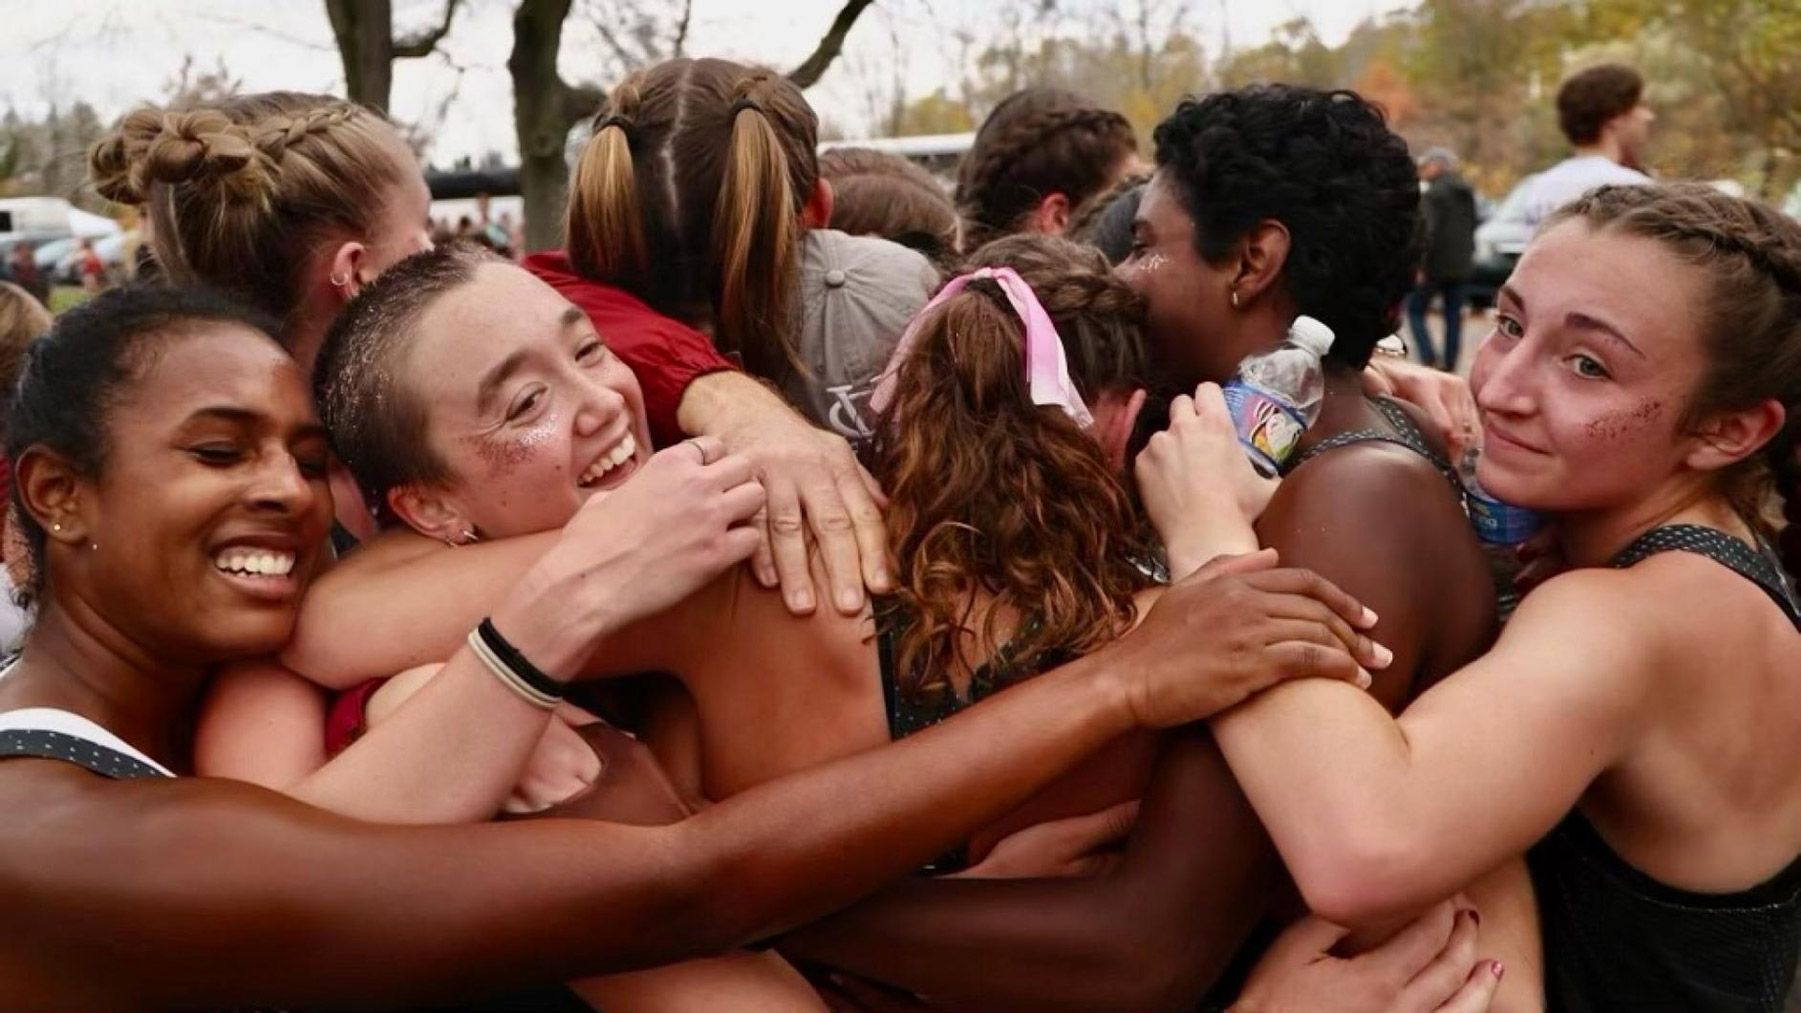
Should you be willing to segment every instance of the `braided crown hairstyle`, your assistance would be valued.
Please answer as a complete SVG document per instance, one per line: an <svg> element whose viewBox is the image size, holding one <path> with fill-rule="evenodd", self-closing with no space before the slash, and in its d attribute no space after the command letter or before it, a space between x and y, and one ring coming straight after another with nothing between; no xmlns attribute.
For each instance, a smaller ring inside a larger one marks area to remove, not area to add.
<svg viewBox="0 0 1801 1013"><path fill-rule="evenodd" d="M739 353L752 373L778 380L803 369L793 345L796 282L801 260L801 211L819 177L816 115L794 84L774 71L718 59L674 59L630 75L614 89L594 117L592 134L574 168L565 222L571 263L581 275L628 289L661 312L711 331L721 350Z"/></svg>
<svg viewBox="0 0 1801 1013"><path fill-rule="evenodd" d="M1654 240L1707 275L1711 291L1703 301L1705 373L1686 410L1685 423L1697 424L1711 413L1745 408L1775 398L1787 412L1783 427L1759 453L1733 466L1722 476L1724 492L1737 510L1768 534L1781 533L1789 572L1801 572L1801 507L1801 287L1801 224L1759 202L1732 197L1702 183L1656 186L1607 186L1594 190L1553 214L1543 228L1575 219L1599 230Z"/></svg>
<svg viewBox="0 0 1801 1013"><path fill-rule="evenodd" d="M1057 408L1034 405L1024 371L1024 326L994 283L979 279L920 319L918 338L899 369L897 390L878 435L878 475L891 500L885 523L902 573L895 606L908 618L897 647L903 690L917 694L941 693L970 633L990 652L997 646L996 619L1010 613L1022 620L1007 649L1022 661L1054 652L1086 653L1121 633L1135 617L1134 595L1151 583L1135 563L1152 557L1125 480L1098 442ZM1144 385L1143 302L1092 248L1051 236L1021 233L975 251L969 268L1010 266L1031 286L1054 324L1066 351L1071 378L1090 405L1105 393L1129 392ZM968 596L973 592L991 594L995 605L982 629L968 628Z"/></svg>
<svg viewBox="0 0 1801 1013"><path fill-rule="evenodd" d="M960 164L955 199L964 220L964 247L969 250L1016 230L1022 219L1049 194L1064 194L1073 212L1108 187L1122 163L1137 151L1137 138L1126 117L1071 92L1036 86L1016 93L1000 103L983 123L970 150Z"/></svg>
<svg viewBox="0 0 1801 1013"><path fill-rule="evenodd" d="M212 106L180 110L145 106L130 113L89 151L89 179L101 196L121 204L145 206L152 219L155 257L177 283L203 283L238 297L285 324L300 302L302 271L320 236L335 231L366 237L380 206L371 197L412 169L399 136L380 114L336 97L273 91L230 98Z"/></svg>

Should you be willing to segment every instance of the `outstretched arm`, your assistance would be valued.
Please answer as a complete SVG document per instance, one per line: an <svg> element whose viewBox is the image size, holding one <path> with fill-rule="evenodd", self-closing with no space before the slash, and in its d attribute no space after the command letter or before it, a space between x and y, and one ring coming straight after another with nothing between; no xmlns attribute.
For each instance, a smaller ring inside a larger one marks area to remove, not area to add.
<svg viewBox="0 0 1801 1013"><path fill-rule="evenodd" d="M1098 876L1063 879L907 879L868 900L787 936L781 950L924 995L941 1007L1048 1011L1110 1008L1187 1010L1205 992L1257 922L1282 875L1272 848L1206 731L1185 728L1162 759L1118 867Z"/></svg>

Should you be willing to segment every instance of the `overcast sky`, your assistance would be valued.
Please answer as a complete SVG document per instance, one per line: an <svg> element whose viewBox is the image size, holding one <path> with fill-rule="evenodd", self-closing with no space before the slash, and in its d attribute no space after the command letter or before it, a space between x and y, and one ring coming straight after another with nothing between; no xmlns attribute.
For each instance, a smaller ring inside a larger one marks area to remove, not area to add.
<svg viewBox="0 0 1801 1013"><path fill-rule="evenodd" d="M0 105L39 115L51 102L89 101L108 119L138 101L160 97L188 54L204 69L222 62L249 89L342 90L343 76L321 0L0 0ZM511 40L508 0L465 0L442 56L397 63L391 111L404 121L436 123L447 108L427 153L437 163L493 151L513 153L510 85L504 65ZM865 133L871 82L903 81L912 95L955 81L954 47L946 45L944 23L978 27L1000 3L956 0L883 0L860 18L837 65L807 94L824 119L853 135ZM695 0L689 53L738 57L787 69L805 58L840 6L841 0ZM1261 43L1274 27L1298 15L1308 15L1329 45L1340 41L1360 19L1409 5L1398 0L1191 0L1190 26L1215 55L1227 33L1234 49ZM594 31L578 21L583 6L578 0L561 55L566 79L593 78L604 69ZM441 7L440 0L393 0L399 30L430 20Z"/></svg>

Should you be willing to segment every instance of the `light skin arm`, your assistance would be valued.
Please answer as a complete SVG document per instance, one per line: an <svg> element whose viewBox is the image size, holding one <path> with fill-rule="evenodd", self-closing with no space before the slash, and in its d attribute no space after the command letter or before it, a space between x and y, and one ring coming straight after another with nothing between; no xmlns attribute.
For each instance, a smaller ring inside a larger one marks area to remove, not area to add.
<svg viewBox="0 0 1801 1013"><path fill-rule="evenodd" d="M1575 805L1589 784L1620 757L1640 728L1659 635L1635 608L1627 574L1582 570L1556 579L1527 598L1494 651L1429 690L1396 720L1365 695L1316 681L1280 687L1213 721L1218 742L1313 910L1340 924L1368 927L1422 909L1529 847Z"/></svg>

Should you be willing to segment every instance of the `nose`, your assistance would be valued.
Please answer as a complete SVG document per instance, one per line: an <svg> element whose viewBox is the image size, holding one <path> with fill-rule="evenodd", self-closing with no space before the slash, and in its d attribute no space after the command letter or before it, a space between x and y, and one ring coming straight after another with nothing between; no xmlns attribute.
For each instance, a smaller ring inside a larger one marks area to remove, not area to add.
<svg viewBox="0 0 1801 1013"><path fill-rule="evenodd" d="M263 464L258 468L250 495L255 507L291 515L303 513L311 507L316 493L314 487L293 455L284 448L266 455Z"/></svg>
<svg viewBox="0 0 1801 1013"><path fill-rule="evenodd" d="M1481 411L1504 415L1522 415L1530 413L1536 405L1532 390L1532 353L1530 337L1508 342L1499 333L1484 341L1478 352L1477 361L1472 371L1472 392Z"/></svg>
<svg viewBox="0 0 1801 1013"><path fill-rule="evenodd" d="M579 374L578 387L580 400L575 415L575 428L580 435L589 436L605 428L624 410L625 400L620 392L591 376L585 374Z"/></svg>

